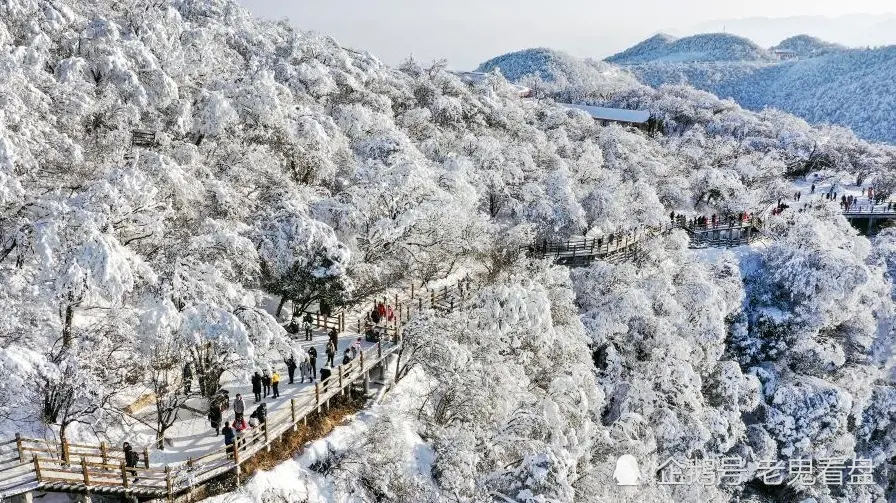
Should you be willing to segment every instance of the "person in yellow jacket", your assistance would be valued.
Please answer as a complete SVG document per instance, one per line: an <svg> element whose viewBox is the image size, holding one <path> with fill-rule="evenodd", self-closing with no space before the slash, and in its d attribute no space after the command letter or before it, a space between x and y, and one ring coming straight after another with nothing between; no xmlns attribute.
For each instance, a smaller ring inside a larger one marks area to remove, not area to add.
<svg viewBox="0 0 896 503"><path fill-rule="evenodd" d="M280 376L278 372L274 370L271 377L271 381L273 394L272 398L277 399L279 396L279 388Z"/></svg>

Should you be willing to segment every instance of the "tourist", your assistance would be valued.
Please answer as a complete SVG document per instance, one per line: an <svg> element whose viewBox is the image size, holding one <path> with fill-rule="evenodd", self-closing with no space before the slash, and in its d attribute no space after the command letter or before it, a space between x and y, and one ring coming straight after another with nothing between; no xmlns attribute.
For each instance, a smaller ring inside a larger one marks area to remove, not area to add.
<svg viewBox="0 0 896 503"><path fill-rule="evenodd" d="M312 373L313 378L316 378L316 366L317 352L316 348L312 346L308 350L308 357L309 363Z"/></svg>
<svg viewBox="0 0 896 503"><path fill-rule="evenodd" d="M254 394L255 398L255 404L261 400L262 384L262 377L257 370L251 378L252 390Z"/></svg>
<svg viewBox="0 0 896 503"><path fill-rule="evenodd" d="M249 427L248 423L246 422L245 418L241 417L233 422L233 428L237 435L238 436L244 431L248 429Z"/></svg>
<svg viewBox="0 0 896 503"><path fill-rule="evenodd" d="M326 390L327 384L329 379L331 375L331 371L332 367L322 367L320 370L320 380L324 385L324 390Z"/></svg>
<svg viewBox="0 0 896 503"><path fill-rule="evenodd" d="M308 357L300 363L299 367L300 371L301 383L304 383L306 378L311 382L313 382L312 372L310 362Z"/></svg>
<svg viewBox="0 0 896 503"><path fill-rule="evenodd" d="M271 376L271 383L273 391L273 399L279 398L279 388L280 376L278 372L274 370Z"/></svg>
<svg viewBox="0 0 896 503"><path fill-rule="evenodd" d="M241 394L237 393L233 403L233 409L235 416L236 420L238 421L243 418L245 408L245 404Z"/></svg>
<svg viewBox="0 0 896 503"><path fill-rule="evenodd" d="M267 412L266 410L267 408L265 403L261 403L253 412L250 416L250 419L255 419L259 425L265 423L266 419Z"/></svg>
<svg viewBox="0 0 896 503"><path fill-rule="evenodd" d="M289 380L289 384L294 384L294 376L297 366L294 356L291 354L285 361L288 373Z"/></svg>
<svg viewBox="0 0 896 503"><path fill-rule="evenodd" d="M269 373L267 369L263 369L262 379L263 395L266 399L271 392L271 378Z"/></svg>
<svg viewBox="0 0 896 503"><path fill-rule="evenodd" d="M326 346L326 357L327 355L326 365L330 366L334 366L334 359L336 351L336 346L331 339Z"/></svg>
<svg viewBox="0 0 896 503"><path fill-rule="evenodd" d="M139 454L135 451L133 449L129 442L124 442L123 447L125 462L126 467L131 468L136 468L138 464L139 458ZM138 479L136 470L129 470L131 474L135 477L134 479L135 483Z"/></svg>
<svg viewBox="0 0 896 503"><path fill-rule="evenodd" d="M236 435L234 429L230 426L229 422L225 422L222 431L224 438L224 443L227 448L226 451L229 456L233 454L233 448L234 440Z"/></svg>
<svg viewBox="0 0 896 503"><path fill-rule="evenodd" d="M343 365L347 365L352 359L349 348L346 348L344 352L344 356L342 362Z"/></svg>
<svg viewBox="0 0 896 503"><path fill-rule="evenodd" d="M209 405L208 417L210 421L212 427L215 431L216 436L221 434L221 430L222 412L218 404L213 400Z"/></svg>

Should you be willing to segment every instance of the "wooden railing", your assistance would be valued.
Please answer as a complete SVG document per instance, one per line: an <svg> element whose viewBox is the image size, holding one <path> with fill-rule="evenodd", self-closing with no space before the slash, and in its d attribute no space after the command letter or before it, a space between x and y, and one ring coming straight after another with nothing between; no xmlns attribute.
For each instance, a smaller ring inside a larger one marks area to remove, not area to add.
<svg viewBox="0 0 896 503"><path fill-rule="evenodd" d="M325 315L319 312L311 311L304 311L300 317L299 315L299 320L303 322L306 314L310 314L312 319L311 323L313 327L325 330L335 329L340 332L345 331L345 312L343 311L338 312L334 315Z"/></svg>
<svg viewBox="0 0 896 503"><path fill-rule="evenodd" d="M370 370L383 364L388 357L400 349L399 345L380 342L347 364L336 367L332 375L325 380L301 391L290 402L289 407L271 413L263 423L239 436L233 446L224 446L181 463L162 466L152 466L149 462L149 449L144 448L140 467L126 467L123 450L110 448L102 444L95 446L68 443L56 444L17 435L15 439L0 443L0 499L36 489L74 492L79 491L91 491L101 494L130 494L148 497L172 497L208 480L231 471L239 474L239 467L262 450L268 450L271 444L289 431L293 431L313 413L320 413L334 396L344 394L353 382L366 378Z"/></svg>
<svg viewBox="0 0 896 503"><path fill-rule="evenodd" d="M542 241L525 248L529 255L538 258L553 258L560 265L583 265L599 258L613 262L629 257L635 246L651 236L665 234L675 229L683 229L688 233L692 247L715 246L731 247L750 243L762 236L754 223L750 221L732 224L699 225L676 222L660 227L648 227L611 237L569 239L565 241Z"/></svg>

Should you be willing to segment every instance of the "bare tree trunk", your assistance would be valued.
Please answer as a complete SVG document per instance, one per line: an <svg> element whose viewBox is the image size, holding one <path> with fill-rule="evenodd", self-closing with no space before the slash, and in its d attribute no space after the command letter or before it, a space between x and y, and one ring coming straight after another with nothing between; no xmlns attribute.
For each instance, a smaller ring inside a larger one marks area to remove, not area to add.
<svg viewBox="0 0 896 503"><path fill-rule="evenodd" d="M70 348L72 345L72 332L73 312L73 308L71 304L67 304L65 310L64 321L62 335L64 348Z"/></svg>
<svg viewBox="0 0 896 503"><path fill-rule="evenodd" d="M281 314L283 308L288 299L286 296L283 296L280 301L277 308L276 313L276 317L279 318Z"/></svg>

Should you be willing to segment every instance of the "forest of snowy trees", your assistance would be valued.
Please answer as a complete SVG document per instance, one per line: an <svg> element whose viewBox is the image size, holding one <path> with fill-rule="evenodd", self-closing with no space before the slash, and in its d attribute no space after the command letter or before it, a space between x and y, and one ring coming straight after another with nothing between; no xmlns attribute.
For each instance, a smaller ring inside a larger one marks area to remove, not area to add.
<svg viewBox="0 0 896 503"><path fill-rule="evenodd" d="M241 376L297 350L284 329L296 308L353 305L388 287L465 274L478 278L465 310L416 314L404 324L403 377L368 427L330 460L331 468L298 484L323 486L314 499L290 480L227 497L263 501L685 501L892 501L896 496L896 385L892 333L896 232L886 230L872 241L858 234L834 207L819 205L766 217L763 245L735 252L695 253L682 230L651 237L632 261L569 270L519 253L535 240L616 234L667 223L671 212L700 215L762 212L793 192L792 181L814 171L832 179L893 179L896 148L862 141L841 127L815 127L780 111L749 112L730 101L684 86L646 87L595 66L564 82L525 78L538 97L521 100L499 71L469 86L439 63L407 61L395 69L323 36L256 19L230 0L7 0L0 4L0 370L0 439L21 432L35 437L152 444L168 424L160 417L154 431L136 430L123 407L146 390L171 403L183 363L193 363L202 394L213 395L225 370ZM748 463L744 482L736 485L659 485L652 478L636 491L614 486L612 474L620 454L633 454L645 468L670 458L705 459L738 455ZM764 486L753 477L759 459L873 459L873 482L861 485ZM597 102L648 109L662 121L662 133L651 135L617 125L599 126L585 113L554 104ZM132 147L133 130L151 132L152 142Z"/></svg>

